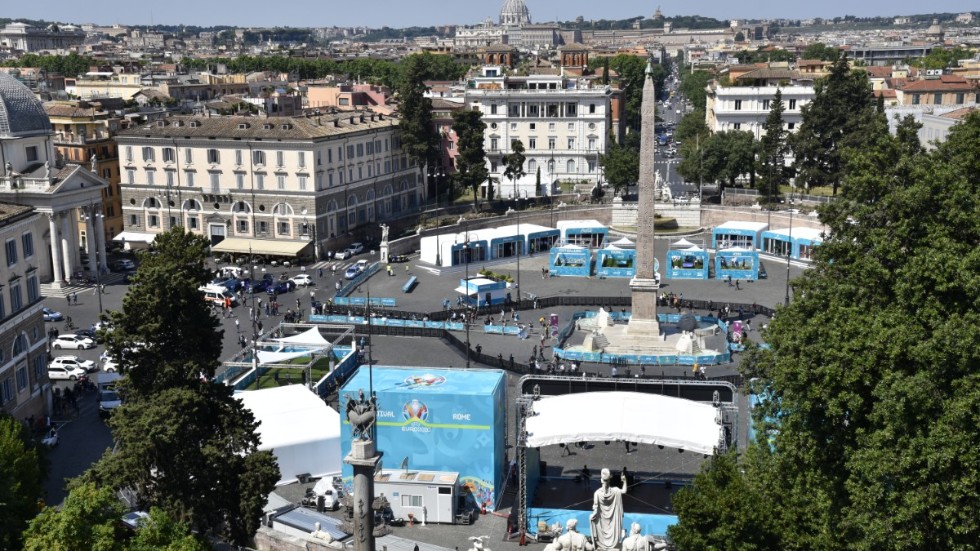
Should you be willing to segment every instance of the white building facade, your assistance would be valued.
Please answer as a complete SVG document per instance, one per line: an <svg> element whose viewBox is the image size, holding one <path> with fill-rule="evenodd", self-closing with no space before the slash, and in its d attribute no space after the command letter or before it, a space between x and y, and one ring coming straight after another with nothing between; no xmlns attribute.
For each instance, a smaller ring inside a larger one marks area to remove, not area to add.
<svg viewBox="0 0 980 551"><path fill-rule="evenodd" d="M496 196L507 198L550 195L556 191L556 182L597 183L602 181L599 159L606 149L611 121L611 88L588 79L565 77L557 75L539 75L522 77L500 76L483 76L472 79L465 93L466 108L480 110L486 127L484 146L491 178L495 180ZM526 175L515 183L504 177L505 164L503 157L511 152L511 143L519 139L524 147ZM500 67L484 67L482 75L501 75ZM541 190L536 187L536 172L541 169Z"/></svg>
<svg viewBox="0 0 980 551"><path fill-rule="evenodd" d="M785 130L795 133L802 121L802 107L812 101L815 95L814 87L806 85L771 86L721 86L713 83L707 89L706 114L706 124L711 132L730 131L751 131L757 140L764 134L764 126L777 90L781 90L784 107L783 118Z"/></svg>
<svg viewBox="0 0 980 551"><path fill-rule="evenodd" d="M118 134L125 238L149 243L156 234L178 225L209 238L214 248L225 252L288 257L320 258L337 244L358 239L370 226L417 211L425 199L418 167L410 166L408 156L402 152L396 119L372 113L265 119L249 117L171 117Z"/></svg>

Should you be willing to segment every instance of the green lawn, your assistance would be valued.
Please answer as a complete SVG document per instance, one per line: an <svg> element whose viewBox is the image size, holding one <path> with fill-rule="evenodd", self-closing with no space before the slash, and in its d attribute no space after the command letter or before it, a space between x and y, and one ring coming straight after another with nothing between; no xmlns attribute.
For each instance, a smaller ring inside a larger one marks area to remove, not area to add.
<svg viewBox="0 0 980 551"><path fill-rule="evenodd" d="M253 390L267 388L289 384L300 384L303 380L303 374L306 368L299 367L295 368L281 368L271 369L263 375L257 378L256 382L246 390ZM317 381L329 372L329 360L325 357L321 357L316 360L312 367L312 381ZM308 358L297 358L285 363L304 365L308 362ZM279 383L276 382L276 373L279 373Z"/></svg>

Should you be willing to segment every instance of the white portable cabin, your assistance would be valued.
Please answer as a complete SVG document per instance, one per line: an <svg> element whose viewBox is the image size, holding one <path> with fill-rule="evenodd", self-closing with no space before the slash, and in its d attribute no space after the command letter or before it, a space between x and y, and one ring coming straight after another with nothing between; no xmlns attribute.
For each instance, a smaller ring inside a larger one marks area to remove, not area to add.
<svg viewBox="0 0 980 551"><path fill-rule="evenodd" d="M450 472L409 470L383 470L375 476L375 495L385 496L390 504L394 517L408 519L410 514L418 521L451 524L456 521L456 505L458 473Z"/></svg>

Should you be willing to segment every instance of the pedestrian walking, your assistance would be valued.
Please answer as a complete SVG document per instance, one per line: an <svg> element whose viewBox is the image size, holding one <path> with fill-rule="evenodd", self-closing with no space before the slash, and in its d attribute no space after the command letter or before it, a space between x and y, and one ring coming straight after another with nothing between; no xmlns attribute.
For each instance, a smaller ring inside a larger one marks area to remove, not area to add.
<svg viewBox="0 0 980 551"><path fill-rule="evenodd" d="M320 279L322 278L323 272L322 267L319 267L317 271L317 278Z"/></svg>
<svg viewBox="0 0 980 551"><path fill-rule="evenodd" d="M235 320L236 332L240 332L240 324L239 319L236 318Z"/></svg>
<svg viewBox="0 0 980 551"><path fill-rule="evenodd" d="M740 290L740 280L736 279L735 282L735 286L736 290Z"/></svg>
<svg viewBox="0 0 980 551"><path fill-rule="evenodd" d="M72 301L76 306L78 303L78 297L77 292L73 292L72 295Z"/></svg>

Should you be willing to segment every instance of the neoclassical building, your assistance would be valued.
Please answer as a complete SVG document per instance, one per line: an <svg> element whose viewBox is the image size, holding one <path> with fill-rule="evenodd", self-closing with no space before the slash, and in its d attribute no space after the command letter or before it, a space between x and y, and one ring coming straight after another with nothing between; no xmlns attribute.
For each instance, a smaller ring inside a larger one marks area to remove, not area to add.
<svg viewBox="0 0 980 551"><path fill-rule="evenodd" d="M95 276L97 270L105 271L105 245L102 206L102 192L108 184L85 165L67 163L56 155L51 122L41 103L26 86L7 74L0 72L0 201L33 207L41 216L42 227L37 228L42 250L36 257L36 266L42 282L51 282L56 289L75 276ZM87 261L82 263L82 251L87 253Z"/></svg>
<svg viewBox="0 0 980 551"><path fill-rule="evenodd" d="M117 136L121 161L124 232L115 238L134 246L151 242L155 235L177 225L210 238L214 252L284 257L322 258L325 252L367 234L367 227L417 211L425 199L419 168L412 166L401 147L397 119L371 113L348 113L308 117L264 119L252 117L172 117L128 129Z"/></svg>

